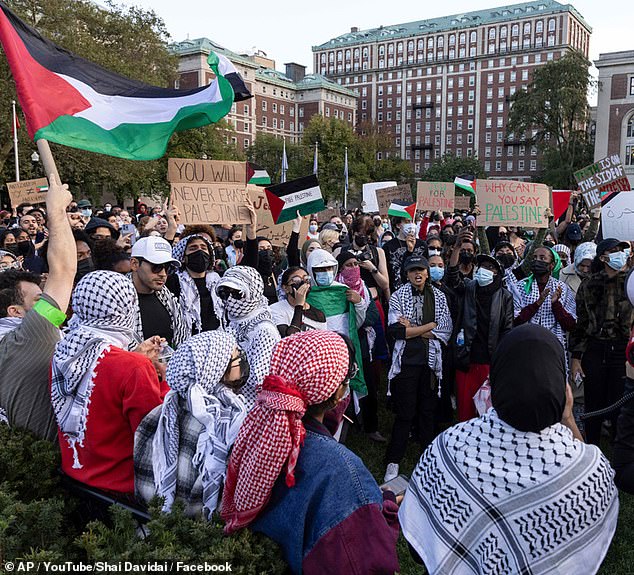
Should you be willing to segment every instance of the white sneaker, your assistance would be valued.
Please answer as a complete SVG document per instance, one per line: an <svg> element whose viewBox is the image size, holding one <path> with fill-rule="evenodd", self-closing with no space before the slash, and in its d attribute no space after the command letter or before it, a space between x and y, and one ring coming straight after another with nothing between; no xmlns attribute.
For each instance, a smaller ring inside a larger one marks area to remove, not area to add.
<svg viewBox="0 0 634 575"><path fill-rule="evenodd" d="M399 464L393 463L388 463L386 471L384 477L384 483L386 483L397 477L399 474Z"/></svg>

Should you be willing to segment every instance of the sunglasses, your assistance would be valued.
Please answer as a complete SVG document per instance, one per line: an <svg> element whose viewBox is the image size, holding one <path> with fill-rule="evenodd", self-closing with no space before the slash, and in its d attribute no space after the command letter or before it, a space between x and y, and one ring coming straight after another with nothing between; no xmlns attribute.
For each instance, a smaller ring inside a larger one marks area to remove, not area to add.
<svg viewBox="0 0 634 575"><path fill-rule="evenodd" d="M289 287L293 287L297 289L299 288L304 284L310 284L311 282L309 278L308 277L302 280L300 279L294 280L292 281L287 284Z"/></svg>
<svg viewBox="0 0 634 575"><path fill-rule="evenodd" d="M244 299L244 294L239 290L225 286L219 286L215 292L222 301L227 301L231 297L236 300Z"/></svg>
<svg viewBox="0 0 634 575"><path fill-rule="evenodd" d="M157 274L164 270L165 270L168 275L172 274L176 269L172 262L168 262L161 264L155 264L144 259L137 258L140 263L145 262L149 264L152 273Z"/></svg>

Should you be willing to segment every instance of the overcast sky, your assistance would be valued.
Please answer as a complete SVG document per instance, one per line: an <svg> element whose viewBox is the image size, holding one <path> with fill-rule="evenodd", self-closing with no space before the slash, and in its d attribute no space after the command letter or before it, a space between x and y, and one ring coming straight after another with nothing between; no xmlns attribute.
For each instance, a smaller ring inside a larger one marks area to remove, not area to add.
<svg viewBox="0 0 634 575"><path fill-rule="evenodd" d="M511 4L494 0L447 0L443 2L413 2L409 0L365 0L361 1L321 0L310 2L299 2L295 0L245 0L236 3L212 2L205 0L124 0L125 2L153 9L164 19L173 41L206 37L235 52L251 52L255 48L263 51L276 61L278 69L282 70L285 62L293 61L306 65L309 72L313 72L311 47L347 32L354 26L364 29L468 12ZM590 46L591 59L596 59L600 53L633 49L631 15L632 3L624 0L581 0L571 3L593 29Z"/></svg>

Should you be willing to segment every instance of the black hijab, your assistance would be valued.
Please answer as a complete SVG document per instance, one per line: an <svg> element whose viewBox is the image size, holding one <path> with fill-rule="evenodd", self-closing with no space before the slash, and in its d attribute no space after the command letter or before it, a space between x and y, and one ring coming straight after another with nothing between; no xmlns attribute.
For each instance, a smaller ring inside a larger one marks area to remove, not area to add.
<svg viewBox="0 0 634 575"><path fill-rule="evenodd" d="M551 331L535 324L525 324L510 331L502 340L493 355L490 376L492 404L501 419L518 430L526 432L538 432L556 423L561 421L566 401L566 368L564 348Z"/></svg>

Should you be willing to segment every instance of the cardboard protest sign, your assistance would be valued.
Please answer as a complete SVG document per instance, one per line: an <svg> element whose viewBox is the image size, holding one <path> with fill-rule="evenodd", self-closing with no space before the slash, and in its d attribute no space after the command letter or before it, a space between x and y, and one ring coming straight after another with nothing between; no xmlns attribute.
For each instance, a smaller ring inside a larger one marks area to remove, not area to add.
<svg viewBox="0 0 634 575"><path fill-rule="evenodd" d="M257 214L257 235L265 237L275 246L286 246L291 236L293 223L289 221L279 224L274 223L272 214L269 208L265 188L255 185L248 184L248 194ZM303 218L299 236L299 242L300 248L307 235L309 222L307 218Z"/></svg>
<svg viewBox="0 0 634 575"><path fill-rule="evenodd" d="M12 206L15 207L24 202L34 204L46 202L46 194L48 190L48 180L45 178L38 178L40 179L26 180L18 182L7 182L7 186Z"/></svg>
<svg viewBox="0 0 634 575"><path fill-rule="evenodd" d="M362 206L365 213L374 213L379 211L376 194L376 190L383 188L397 186L396 181L387 181L383 182L372 182L363 184L362 190L363 198Z"/></svg>
<svg viewBox="0 0 634 575"><path fill-rule="evenodd" d="M325 204L316 175L311 175L276 185L266 187L266 195L273 219L276 224L287 222L296 218L298 211L300 215L308 215L325 209Z"/></svg>
<svg viewBox="0 0 634 575"><path fill-rule="evenodd" d="M601 204L602 194L624 191L630 191L631 187L628 180L618 155L611 155L597 162L578 171L574 174L585 201L589 209L591 209Z"/></svg>
<svg viewBox="0 0 634 575"><path fill-rule="evenodd" d="M168 179L171 185L171 195L170 204L179 208L181 224L209 224L213 225L250 223L250 215L247 207L248 203L246 162L225 162L210 160L168 159Z"/></svg>
<svg viewBox="0 0 634 575"><path fill-rule="evenodd" d="M247 181L247 162L170 158L168 160L168 182L174 182L194 184L213 183L226 183L230 182L246 185Z"/></svg>
<svg viewBox="0 0 634 575"><path fill-rule="evenodd" d="M624 241L634 241L634 194L626 192L620 192L614 194L604 202L601 212L603 237L615 238Z"/></svg>
<svg viewBox="0 0 634 575"><path fill-rule="evenodd" d="M412 201L411 186L408 184L398 186L376 189L376 196L379 214L385 218L388 214L389 205L393 202L400 202L409 205Z"/></svg>
<svg viewBox="0 0 634 575"><path fill-rule="evenodd" d="M419 181L417 184L417 209L423 211L433 211L454 212L454 207L455 187L453 182L435 182Z"/></svg>
<svg viewBox="0 0 634 575"><path fill-rule="evenodd" d="M476 180L477 200L481 213L478 219L478 226L515 226L537 228L548 228L548 219L544 217L545 210L550 207L550 188L544 184L506 180Z"/></svg>
<svg viewBox="0 0 634 575"><path fill-rule="evenodd" d="M471 196L460 196L456 195L454 199L454 211L470 210L471 200Z"/></svg>

